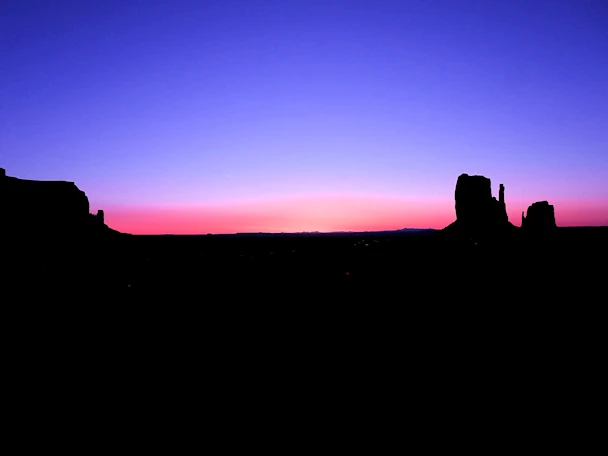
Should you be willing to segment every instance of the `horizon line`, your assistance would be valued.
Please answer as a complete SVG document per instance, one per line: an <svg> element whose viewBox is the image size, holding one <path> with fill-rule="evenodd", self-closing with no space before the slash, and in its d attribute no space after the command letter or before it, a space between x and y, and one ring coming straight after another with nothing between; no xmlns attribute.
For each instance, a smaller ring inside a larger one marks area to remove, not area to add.
<svg viewBox="0 0 608 456"><path fill-rule="evenodd" d="M193 233L187 234L165 233L142 233L136 234L124 232L120 232L118 233L134 236L225 236L248 235L294 235L317 234L357 234L390 233L395 233L407 231L441 231L445 228L403 228L405 229L389 230L357 231L313 231L291 232L246 232L224 233ZM570 225L568 226L557 226L558 229L563 228L581 228L608 229L608 225ZM521 227L515 225L516 229Z"/></svg>

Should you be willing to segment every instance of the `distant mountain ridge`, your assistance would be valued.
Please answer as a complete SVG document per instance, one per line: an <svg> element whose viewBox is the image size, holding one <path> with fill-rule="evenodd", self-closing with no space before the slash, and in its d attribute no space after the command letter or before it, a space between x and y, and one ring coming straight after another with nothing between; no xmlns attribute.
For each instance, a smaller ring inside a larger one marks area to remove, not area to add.
<svg viewBox="0 0 608 456"><path fill-rule="evenodd" d="M398 230L393 230L396 231L434 231L437 229L429 228L403 228Z"/></svg>
<svg viewBox="0 0 608 456"><path fill-rule="evenodd" d="M324 232L314 231L292 232L282 232L278 233L264 232L242 232L236 233L233 235L242 236L282 236L305 235L335 235L346 234L350 235L365 234L407 233L420 233L437 231L436 229L428 228L402 228L404 229L392 230L362 231L338 231ZM231 235L225 234L224 236L229 236Z"/></svg>

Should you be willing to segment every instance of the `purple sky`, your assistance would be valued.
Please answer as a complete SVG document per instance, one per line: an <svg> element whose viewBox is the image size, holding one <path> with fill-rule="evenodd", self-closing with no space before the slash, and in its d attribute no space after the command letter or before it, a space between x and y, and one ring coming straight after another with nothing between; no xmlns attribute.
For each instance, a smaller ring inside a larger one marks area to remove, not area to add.
<svg viewBox="0 0 608 456"><path fill-rule="evenodd" d="M555 205L557 222L562 225L608 225L608 0L366 0L328 0L68 1L0 0L0 167L21 178L72 180L88 194L93 209L104 208L108 225L126 232L216 232L439 227L454 220L453 193L457 176L463 172L491 177L495 196L504 182L510 218L519 226L519 214L535 201L546 200Z"/></svg>

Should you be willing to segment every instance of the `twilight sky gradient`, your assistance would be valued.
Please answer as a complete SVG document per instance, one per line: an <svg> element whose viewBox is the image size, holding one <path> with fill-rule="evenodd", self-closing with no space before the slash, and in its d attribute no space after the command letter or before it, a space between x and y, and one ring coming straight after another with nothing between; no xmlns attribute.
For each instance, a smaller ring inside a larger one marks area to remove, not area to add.
<svg viewBox="0 0 608 456"><path fill-rule="evenodd" d="M519 226L521 213L534 201L547 200L555 206L558 225L608 225L608 0L599 0L118 0L0 0L0 164L9 175L29 179L72 180L89 195L92 211L104 208L108 226L130 233L211 233L398 229L403 227L440 228L455 220L453 195L457 176L463 172L491 177L495 197L504 182L509 219Z"/></svg>

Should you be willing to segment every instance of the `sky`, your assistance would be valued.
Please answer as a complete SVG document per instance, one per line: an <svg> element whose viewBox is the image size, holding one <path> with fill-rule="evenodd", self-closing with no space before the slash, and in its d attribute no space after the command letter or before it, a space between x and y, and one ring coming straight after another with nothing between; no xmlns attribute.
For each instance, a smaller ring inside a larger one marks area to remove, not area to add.
<svg viewBox="0 0 608 456"><path fill-rule="evenodd" d="M608 225L608 0L72 0L0 0L0 164L8 175L28 179L73 181L88 195L92 212L103 208L108 226L134 234L393 230L404 228L442 228L455 220L454 189L459 174L481 174L491 179L494 197L503 182L509 220L520 226L521 212L534 202L548 200L555 208L558 226Z"/></svg>

